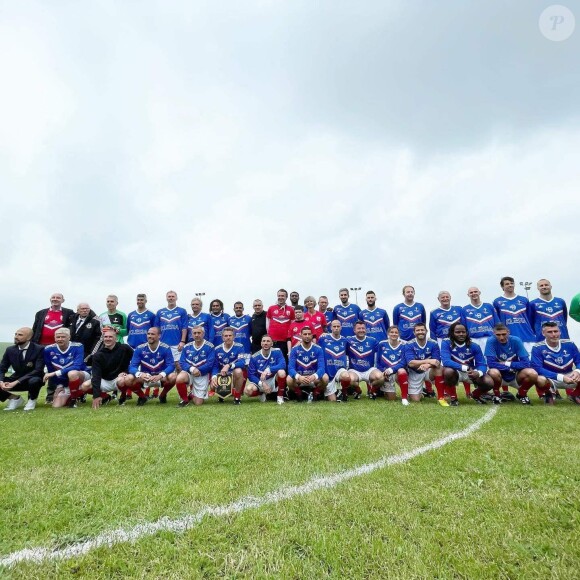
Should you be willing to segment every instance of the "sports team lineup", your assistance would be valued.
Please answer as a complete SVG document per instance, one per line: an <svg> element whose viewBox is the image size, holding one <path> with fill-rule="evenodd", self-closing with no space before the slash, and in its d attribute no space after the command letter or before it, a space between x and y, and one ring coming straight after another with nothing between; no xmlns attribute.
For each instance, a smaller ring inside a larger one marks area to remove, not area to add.
<svg viewBox="0 0 580 580"><path fill-rule="evenodd" d="M403 406L433 397L441 407L458 406L457 388L461 382L468 399L478 404L499 404L514 401L530 406L529 390L533 388L546 405L564 398L580 406L580 352L568 336L568 308L565 299L553 296L550 280L540 279L537 283L538 297L531 300L516 294L514 278L505 275L500 282L502 294L490 303L482 301L478 287L468 288L468 305L453 305L449 291L438 292L439 307L428 312L416 299L413 285L402 287L403 301L393 308L391 320L386 310L376 306L376 295L371 289L365 293L366 309L352 303L348 289L339 289L337 306L330 307L328 296L307 296L301 305L298 293L279 289L275 303L265 310L261 299L253 300L253 315L245 314L243 302L234 302L232 315L225 313L223 301L214 298L205 313L199 296L191 300L191 314L177 304L178 295L172 289L166 293L167 306L153 312L147 309L147 295L137 293L135 309L127 315L119 310L117 296L109 295L106 300L107 310L98 317L87 303L79 303L76 312L63 306L64 296L57 292L50 297L50 307L37 311L33 326L20 328L14 334L14 345L7 348L0 364L0 401L6 402L4 411L34 411L42 387L46 384L46 406L75 408L91 394L93 410L114 401L121 406L134 397L139 407L154 399L166 405L168 395L175 386L179 399L178 407L201 405L211 397L221 403L240 405L244 396L274 403L329 401L344 403L363 397L362 382L370 399L400 400ZM569 316L580 323L580 293L571 300Z"/></svg>

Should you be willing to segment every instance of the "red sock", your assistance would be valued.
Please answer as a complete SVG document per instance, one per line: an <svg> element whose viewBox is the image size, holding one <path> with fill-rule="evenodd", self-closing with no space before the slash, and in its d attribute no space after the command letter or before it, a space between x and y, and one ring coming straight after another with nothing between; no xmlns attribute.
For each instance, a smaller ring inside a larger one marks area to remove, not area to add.
<svg viewBox="0 0 580 580"><path fill-rule="evenodd" d="M73 399L79 398L83 394L79 392L78 387L79 387L81 383L81 378L73 380L69 380L69 384L70 396Z"/></svg>
<svg viewBox="0 0 580 580"><path fill-rule="evenodd" d="M566 393L568 396L572 396L574 391L574 390L570 388L566 388L568 389L565 389Z"/></svg>
<svg viewBox="0 0 580 580"><path fill-rule="evenodd" d="M321 393L321 389L319 387L315 387L312 392L314 400L315 399L317 399Z"/></svg>
<svg viewBox="0 0 580 580"><path fill-rule="evenodd" d="M360 387L358 386L354 387L354 389L355 393L360 394L362 394L362 391Z"/></svg>
<svg viewBox="0 0 580 580"><path fill-rule="evenodd" d="M457 391L456 386L447 386L446 389L447 392L452 399L457 399Z"/></svg>
<svg viewBox="0 0 580 580"><path fill-rule="evenodd" d="M286 379L283 377L277 376L276 381L277 386L278 390L277 396L279 396L283 397L285 392L286 386Z"/></svg>
<svg viewBox="0 0 580 580"><path fill-rule="evenodd" d="M493 391L494 396L500 397L500 389L494 386Z"/></svg>
<svg viewBox="0 0 580 580"><path fill-rule="evenodd" d="M405 372L401 372L399 373L398 374L398 380L401 390L401 395L402 399L408 399L408 374Z"/></svg>
<svg viewBox="0 0 580 580"><path fill-rule="evenodd" d="M473 392L472 393L472 398L477 398L481 397L482 393L479 388L475 388Z"/></svg>
<svg viewBox="0 0 580 580"><path fill-rule="evenodd" d="M180 397L182 401L188 401L187 386L187 384L182 382L183 383L178 383L176 384L176 388Z"/></svg>
<svg viewBox="0 0 580 580"><path fill-rule="evenodd" d="M502 388L503 392L509 392L509 388L508 385L504 385L506 384L502 385Z"/></svg>
<svg viewBox="0 0 580 580"><path fill-rule="evenodd" d="M145 391L144 392L144 396L149 397L150 395L150 387L146 387Z"/></svg>
<svg viewBox="0 0 580 580"><path fill-rule="evenodd" d="M569 389L566 389L566 391L569 396L576 397L580 396L580 386L577 387L577 388L573 390ZM568 391L569 390L572 392L568 393Z"/></svg>
<svg viewBox="0 0 580 580"><path fill-rule="evenodd" d="M425 382L425 387L428 393L429 391L429 393L433 392L433 387L431 381L427 380ZM437 376L435 380L436 386L437 384Z"/></svg>
<svg viewBox="0 0 580 580"><path fill-rule="evenodd" d="M435 379L435 383L437 394L438 399L444 399L445 387L444 381L442 376L436 376ZM427 385L427 380L426 383Z"/></svg>
<svg viewBox="0 0 580 580"><path fill-rule="evenodd" d="M339 381L341 386L341 390L344 397L348 397L348 387L349 387L351 383L351 379L348 373L342 373Z"/></svg>
<svg viewBox="0 0 580 580"><path fill-rule="evenodd" d="M376 394L376 388L371 382L367 383L367 392L370 394Z"/></svg>
<svg viewBox="0 0 580 580"><path fill-rule="evenodd" d="M166 383L162 391L160 396L166 396L173 387L173 385L170 385Z"/></svg>
<svg viewBox="0 0 580 580"><path fill-rule="evenodd" d="M261 395L262 394L259 390L255 390L248 396L252 397L256 397Z"/></svg>
<svg viewBox="0 0 580 580"><path fill-rule="evenodd" d="M234 399L241 399L242 392L237 391L232 388L232 392Z"/></svg>
<svg viewBox="0 0 580 580"><path fill-rule="evenodd" d="M158 397L159 395L159 387L154 387L153 394L154 397Z"/></svg>
<svg viewBox="0 0 580 580"><path fill-rule="evenodd" d="M142 390L141 387L135 386L134 387L133 385L132 390L139 398L145 398L145 395Z"/></svg>
<svg viewBox="0 0 580 580"><path fill-rule="evenodd" d="M105 403L105 402L110 400L111 399L110 395L105 393L101 395L101 399L102 399L101 403Z"/></svg>
<svg viewBox="0 0 580 580"><path fill-rule="evenodd" d="M130 398L132 394L132 390L129 388L127 388L126 391L126 395L129 399Z"/></svg>
<svg viewBox="0 0 580 580"><path fill-rule="evenodd" d="M298 401L301 401L303 398L303 394L301 388L297 387L294 387L294 392Z"/></svg>
<svg viewBox="0 0 580 580"><path fill-rule="evenodd" d="M468 382L463 382L465 393L468 399L471 395L471 384Z"/></svg>
<svg viewBox="0 0 580 580"><path fill-rule="evenodd" d="M528 381L524 380L521 384L518 389L518 394L521 398L522 397L526 396L528 392L532 385Z"/></svg>

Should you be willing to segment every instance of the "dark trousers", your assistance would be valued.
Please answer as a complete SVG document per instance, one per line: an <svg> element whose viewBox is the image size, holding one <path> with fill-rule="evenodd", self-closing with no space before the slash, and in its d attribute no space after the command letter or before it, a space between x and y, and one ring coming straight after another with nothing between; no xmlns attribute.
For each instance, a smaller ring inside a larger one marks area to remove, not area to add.
<svg viewBox="0 0 580 580"><path fill-rule="evenodd" d="M0 388L0 401L2 402L7 400L11 394L19 392L28 392L28 398L31 400L36 400L42 387L42 379L39 377L34 377L21 383L9 391L6 391ZM18 379L17 378L5 377L4 382L8 383Z"/></svg>
<svg viewBox="0 0 580 580"><path fill-rule="evenodd" d="M280 349L283 355L286 362L286 365L288 365L288 350L287 341L275 341L273 344L274 347Z"/></svg>

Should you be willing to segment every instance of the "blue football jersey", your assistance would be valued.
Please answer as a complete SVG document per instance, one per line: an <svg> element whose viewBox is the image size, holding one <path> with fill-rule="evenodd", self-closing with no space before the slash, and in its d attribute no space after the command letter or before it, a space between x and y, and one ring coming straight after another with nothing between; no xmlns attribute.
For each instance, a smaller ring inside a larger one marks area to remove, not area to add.
<svg viewBox="0 0 580 580"><path fill-rule="evenodd" d="M56 377L63 377L66 383L68 371L83 371L87 369L84 359L84 348L82 344L77 342L70 342L68 347L65 351L61 351L57 343L46 346L44 350L44 361L47 368L48 372L56 372Z"/></svg>
<svg viewBox="0 0 580 580"><path fill-rule="evenodd" d="M177 346L182 340L182 330L187 328L187 313L185 309L177 306L173 309L165 308L158 310L155 321L155 326L159 327L161 332L161 341L170 346Z"/></svg>
<svg viewBox="0 0 580 580"><path fill-rule="evenodd" d="M376 363L377 369L383 372L389 369L394 373L405 367L404 354L404 342L400 341L394 346L387 340L383 340L377 344L377 358Z"/></svg>
<svg viewBox="0 0 580 580"><path fill-rule="evenodd" d="M151 349L148 343L141 344L135 350L129 366L129 373L135 375L139 372L155 375L162 373L167 375L175 370L175 366L171 349L165 344L160 342L155 350Z"/></svg>
<svg viewBox="0 0 580 580"><path fill-rule="evenodd" d="M493 336L493 327L499 322L499 318L495 309L490 303L483 303L478 306L473 306L471 303L463 307L462 312L463 319L470 337L475 338L480 338Z"/></svg>
<svg viewBox="0 0 580 580"><path fill-rule="evenodd" d="M348 338L341 336L337 339L331 334L323 334L318 343L323 350L324 354L325 370L331 380L335 377L338 370L348 368L347 350L348 342Z"/></svg>
<svg viewBox="0 0 580 580"><path fill-rule="evenodd" d="M355 335L354 337L348 337L348 343L347 352L349 363L349 368L361 372L367 371L375 366L376 360L377 341L373 337L367 336L360 341Z"/></svg>
<svg viewBox="0 0 580 580"><path fill-rule="evenodd" d="M199 347L193 342L187 343L181 352L180 361L180 365L182 369L188 372L192 372L192 367L196 368L200 371L201 375L206 375L212 371L215 363L215 346L210 342L205 339Z"/></svg>
<svg viewBox="0 0 580 580"><path fill-rule="evenodd" d="M555 297L551 300L547 301L541 298L536 298L530 302L530 312L535 335L537 341L543 341L542 328L542 324L549 321L557 323L560 330L562 339L569 339L569 335L567 327L567 319L568 315L566 303L563 299Z"/></svg>
<svg viewBox="0 0 580 580"><path fill-rule="evenodd" d="M225 365L229 365L230 372L234 368L242 368L245 366L246 354L241 344L234 342L228 351L223 343L215 347L215 359L212 374L215 376L219 374L221 370Z"/></svg>
<svg viewBox="0 0 580 580"><path fill-rule="evenodd" d="M213 344L214 338L214 331L212 318L209 313L200 312L196 315L192 314L188 314L188 340L190 343L193 339L192 332L193 327L198 326L202 327L204 331L204 339Z"/></svg>
<svg viewBox="0 0 580 580"><path fill-rule="evenodd" d="M230 326L230 315L229 315L224 312L218 315L210 314L214 331L214 338L213 342L216 347L223 343L222 335L223 331L226 327Z"/></svg>
<svg viewBox="0 0 580 580"><path fill-rule="evenodd" d="M426 323L426 312L424 306L419 303L415 303L409 306L403 302L394 307L393 314L393 324L398 326L400 338L405 341L413 340L414 336L413 328L418 322Z"/></svg>
<svg viewBox="0 0 580 580"><path fill-rule="evenodd" d="M265 370L270 377L275 375L280 370L286 370L286 363L283 355L280 349L276 348L272 348L268 354L268 356L264 356L261 349L251 356L248 371L248 380L258 385L261 375Z"/></svg>
<svg viewBox="0 0 580 580"><path fill-rule="evenodd" d="M413 339L404 345L403 355L406 368L408 366L410 361L432 359L441 360L440 351L437 341L433 341L432 339L427 339L422 347L418 342L417 339Z"/></svg>
<svg viewBox="0 0 580 580"><path fill-rule="evenodd" d="M346 306L339 304L333 308L333 320L337 320L341 322L342 327L341 332L341 336L349 337L354 335L354 325L360 318L360 308L355 304L349 304Z"/></svg>
<svg viewBox="0 0 580 580"><path fill-rule="evenodd" d="M532 368L541 375L550 379L559 380L558 376L569 374L575 368L580 370L580 354L576 345L572 341L566 340L561 340L557 348L552 348L544 341L534 346L532 350Z"/></svg>
<svg viewBox="0 0 580 580"><path fill-rule="evenodd" d="M499 370L503 378L508 382L514 379L517 372L522 369L531 367L531 361L522 341L518 337L508 336L507 344L502 344L494 335L487 340L484 354L489 368Z"/></svg>
<svg viewBox="0 0 580 580"><path fill-rule="evenodd" d="M235 329L234 341L243 345L245 354L251 354L251 316L247 315L243 315L239 317L232 315L229 319L229 325Z"/></svg>
<svg viewBox="0 0 580 580"><path fill-rule="evenodd" d="M146 310L142 312L134 311L130 312L127 318L127 328L128 332L127 339L127 343L134 349L135 349L146 341L147 332L155 323L155 313L149 310Z"/></svg>
<svg viewBox="0 0 580 580"><path fill-rule="evenodd" d="M530 323L529 304L527 298L520 296L516 296L512 299L501 296L494 300L494 306L501 322L506 325L509 330L511 335L519 337L524 342L536 342L535 336Z"/></svg>
<svg viewBox="0 0 580 580"><path fill-rule="evenodd" d="M319 345L311 343L310 348L307 349L300 343L291 349L289 357L289 363L288 368L290 377L295 378L297 374L304 376L309 376L315 374L321 379L325 371L324 353Z"/></svg>
<svg viewBox="0 0 580 580"><path fill-rule="evenodd" d="M465 370L461 367L466 367L477 370L483 373L487 373L487 366L480 346L475 343L471 343L468 347L467 343L461 344L452 343L448 337L442 341L440 353L442 364L446 367L458 370Z"/></svg>
<svg viewBox="0 0 580 580"><path fill-rule="evenodd" d="M462 309L461 307L452 305L449 309L437 308L431 311L430 316L429 324L430 338L435 339L440 339L447 338L449 333L449 327L454 323L459 322L463 323Z"/></svg>
<svg viewBox="0 0 580 580"><path fill-rule="evenodd" d="M364 321L365 323L367 335L368 335L374 338L379 342L387 339L387 330L390 325L389 317L386 310L377 307L372 310L366 309L361 310L360 315L360 319Z"/></svg>

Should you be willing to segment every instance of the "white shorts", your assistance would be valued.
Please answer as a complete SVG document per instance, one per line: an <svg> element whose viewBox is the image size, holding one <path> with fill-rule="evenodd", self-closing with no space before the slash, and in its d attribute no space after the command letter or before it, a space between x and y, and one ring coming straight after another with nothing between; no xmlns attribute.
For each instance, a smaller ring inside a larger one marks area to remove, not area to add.
<svg viewBox="0 0 580 580"><path fill-rule="evenodd" d="M173 357L174 362L178 362L179 361L181 356L181 352L178 349L178 345L176 346L170 346L170 347Z"/></svg>
<svg viewBox="0 0 580 580"><path fill-rule="evenodd" d="M548 379L548 381L554 388L559 389L575 389L577 385L578 384L571 383L567 383L563 381L559 381L555 379Z"/></svg>
<svg viewBox="0 0 580 580"><path fill-rule="evenodd" d="M210 377L209 373L205 375L198 376L194 376L190 373L186 371L188 378L188 385L192 387L191 390L191 394L195 397L203 399L208 399L208 390L210 381Z"/></svg>
<svg viewBox="0 0 580 580"><path fill-rule="evenodd" d="M161 382L156 382L150 381L152 382L145 382L143 383L143 387L148 388L156 388L154 387L160 388L162 387Z"/></svg>
<svg viewBox="0 0 580 580"><path fill-rule="evenodd" d="M433 380L432 369L428 371L417 371L408 367L409 389L408 391L410 395L418 395L422 394L423 389L425 385L425 380Z"/></svg>
<svg viewBox="0 0 580 580"><path fill-rule="evenodd" d="M110 380L101 379L101 383L100 388L101 392L107 392L105 393L116 391L118 390L117 385L118 378L114 378L116 379Z"/></svg>
<svg viewBox="0 0 580 580"><path fill-rule="evenodd" d="M490 337L485 336L487 337L481 337L475 338L471 337L472 344L473 343L479 345L481 349L483 354L485 355L485 350L487 342Z"/></svg>
<svg viewBox="0 0 580 580"><path fill-rule="evenodd" d="M373 371L381 372L374 367L372 367L365 371L357 371L349 368L349 372L357 375L359 381L363 381L367 383L367 385L370 381L370 376Z"/></svg>
<svg viewBox="0 0 580 580"><path fill-rule="evenodd" d="M259 381L263 384L260 384L250 382L248 383L256 387L261 394L265 392L264 388L265 386L269 387L271 393L277 392L276 377L272 376L264 381Z"/></svg>
<svg viewBox="0 0 580 580"><path fill-rule="evenodd" d="M89 372L85 371L79 371L81 374L81 384L86 381L90 380L91 376ZM70 390L68 386L63 386L65 385L59 384L55 387L55 391L60 387L66 395L70 395Z"/></svg>
<svg viewBox="0 0 580 580"><path fill-rule="evenodd" d="M381 391L387 393L394 393L396 392L396 388L397 380L396 382L397 374L398 373L394 373L390 375L385 380L385 382L380 388Z"/></svg>
<svg viewBox="0 0 580 580"><path fill-rule="evenodd" d="M325 392L326 397L326 391L330 391L329 394L335 393L340 389L342 389L342 385L340 385L340 378L343 373L348 373L347 369L341 368L337 372L333 379L329 379Z"/></svg>
<svg viewBox="0 0 580 580"><path fill-rule="evenodd" d="M515 377L509 381L506 381L502 376L502 386L506 386L515 388L519 388L520 386L517 382L517 381Z"/></svg>

